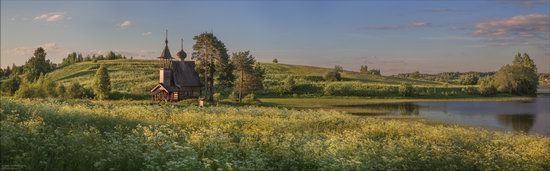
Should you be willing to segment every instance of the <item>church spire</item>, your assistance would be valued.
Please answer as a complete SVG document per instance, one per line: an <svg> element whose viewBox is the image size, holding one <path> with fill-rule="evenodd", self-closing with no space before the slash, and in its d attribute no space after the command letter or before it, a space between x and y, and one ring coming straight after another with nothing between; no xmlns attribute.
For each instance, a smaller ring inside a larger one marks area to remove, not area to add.
<svg viewBox="0 0 550 171"><path fill-rule="evenodd" d="M165 41L166 47L168 43L167 37L168 31L166 28L166 32L165 36L166 36Z"/></svg>
<svg viewBox="0 0 550 171"><path fill-rule="evenodd" d="M162 59L173 59L173 57L172 57L168 47L168 43L167 36L168 30L166 30L165 46L164 49L161 54L160 57L157 58Z"/></svg>

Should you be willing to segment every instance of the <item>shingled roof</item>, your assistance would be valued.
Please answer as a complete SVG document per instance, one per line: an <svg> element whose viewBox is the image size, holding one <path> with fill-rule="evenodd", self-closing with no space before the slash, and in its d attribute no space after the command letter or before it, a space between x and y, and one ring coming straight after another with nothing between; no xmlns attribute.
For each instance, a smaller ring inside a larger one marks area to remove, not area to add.
<svg viewBox="0 0 550 171"><path fill-rule="evenodd" d="M195 62L193 61L172 61L173 70L172 79L175 86L180 87L191 87L202 86L199 75L198 74L195 70Z"/></svg>

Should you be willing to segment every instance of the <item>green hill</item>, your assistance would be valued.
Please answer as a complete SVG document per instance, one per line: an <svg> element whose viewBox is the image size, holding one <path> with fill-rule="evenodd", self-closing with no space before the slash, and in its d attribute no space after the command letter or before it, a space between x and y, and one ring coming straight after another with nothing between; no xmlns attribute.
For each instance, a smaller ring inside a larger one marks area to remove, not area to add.
<svg viewBox="0 0 550 171"><path fill-rule="evenodd" d="M155 60L106 60L94 62L82 62L58 69L53 72L48 74L50 78L64 84L77 81L85 86L91 86L95 73L101 64L105 64L108 68L111 77L112 87L114 91L129 93L129 94L144 95L158 82L158 62ZM322 82L322 76L327 72L333 69L310 66L283 64L262 63L266 70L266 82L279 82L289 75L293 75L299 80L311 82ZM368 75L350 71L344 71L342 74L344 81L355 81L376 84L384 84L397 85L405 82L417 85L442 85L436 82L415 80L384 76Z"/></svg>

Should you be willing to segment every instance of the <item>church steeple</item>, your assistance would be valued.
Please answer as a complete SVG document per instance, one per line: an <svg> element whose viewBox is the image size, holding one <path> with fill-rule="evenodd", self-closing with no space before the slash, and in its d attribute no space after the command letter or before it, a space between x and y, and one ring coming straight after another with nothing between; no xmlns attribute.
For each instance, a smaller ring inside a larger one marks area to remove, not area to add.
<svg viewBox="0 0 550 171"><path fill-rule="evenodd" d="M171 54L168 47L167 32L168 32L166 29L166 34L165 45L164 49L161 54L160 57L157 58L161 59L174 59L171 55Z"/></svg>

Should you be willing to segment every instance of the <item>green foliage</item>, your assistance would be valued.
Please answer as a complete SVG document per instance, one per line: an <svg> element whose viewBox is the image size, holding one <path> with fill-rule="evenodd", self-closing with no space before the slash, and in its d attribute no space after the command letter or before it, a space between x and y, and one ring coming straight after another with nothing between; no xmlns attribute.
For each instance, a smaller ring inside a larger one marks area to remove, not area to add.
<svg viewBox="0 0 550 171"><path fill-rule="evenodd" d="M25 79L29 82L33 82L35 81L42 75L52 71L54 69L53 65L50 61L46 59L46 54L45 50L41 47L40 47L34 51L34 56L29 59L25 64L24 67Z"/></svg>
<svg viewBox="0 0 550 171"><path fill-rule="evenodd" d="M82 87L78 82L74 82L68 86L67 91L65 94L66 97L69 98L75 99L78 98L84 98L85 96L85 91L84 87Z"/></svg>
<svg viewBox="0 0 550 171"><path fill-rule="evenodd" d="M128 101L91 102L87 100L17 100L2 98L0 114L0 134L2 141L0 145L0 158L2 165L20 165L29 170L233 170L550 170L550 140L544 137L498 132L477 128L428 124L423 122L365 118L359 118L334 111L320 110L308 110L302 111L260 107L181 107L169 105L148 105L142 102Z"/></svg>
<svg viewBox="0 0 550 171"><path fill-rule="evenodd" d="M361 65L360 68L360 73L368 74L369 73L368 66L366 65Z"/></svg>
<svg viewBox="0 0 550 171"><path fill-rule="evenodd" d="M235 91L239 94L239 98L242 98L242 95L253 93L256 91L263 89L263 84L262 84L264 77L265 72L263 68L256 61L254 57L250 55L249 51L243 51L241 52L233 53L232 60L232 65L235 66L236 73L238 73L238 80L236 84Z"/></svg>
<svg viewBox="0 0 550 171"><path fill-rule="evenodd" d="M493 81L491 77L484 77L477 82L479 83L478 90L479 94L485 96L491 96L496 95L497 91L496 87L494 85Z"/></svg>
<svg viewBox="0 0 550 171"><path fill-rule="evenodd" d="M57 97L57 93L55 89L58 85L50 79L43 75L41 75L36 81L32 83L30 82L23 82L20 88L15 92L15 96L21 98L38 98L53 97Z"/></svg>
<svg viewBox="0 0 550 171"><path fill-rule="evenodd" d="M274 58L272 62L276 64L278 63L278 61L275 57L275 60Z"/></svg>
<svg viewBox="0 0 550 171"><path fill-rule="evenodd" d="M339 65L335 65L334 70L334 71L339 72L343 72L344 71L343 67Z"/></svg>
<svg viewBox="0 0 550 171"><path fill-rule="evenodd" d="M334 71L330 71L326 73L325 72L324 79L326 81L341 81L342 77L341 79L341 75L340 72Z"/></svg>
<svg viewBox="0 0 550 171"><path fill-rule="evenodd" d="M212 33L203 33L198 35L193 38L196 42L193 47L194 51L191 58L196 59L196 69L200 76L202 81L204 81L205 75L209 78L207 82L202 84L206 85L207 89L204 93L206 94L208 101L213 101L214 85L214 80L216 80L217 87L220 91L225 92L232 88L234 84L235 77L233 73L234 67L231 62L225 46L223 42L217 39L217 37Z"/></svg>
<svg viewBox="0 0 550 171"><path fill-rule="evenodd" d="M421 75L419 71L414 71L416 72L411 73L410 78L415 79L419 79Z"/></svg>
<svg viewBox="0 0 550 171"><path fill-rule="evenodd" d="M108 71L108 69L103 65L101 65L97 71L94 80L93 89L95 94L97 98L101 100L106 99L108 99L111 92L111 86L110 77Z"/></svg>
<svg viewBox="0 0 550 171"><path fill-rule="evenodd" d="M56 91L59 98L66 98L66 87L62 84L58 84L55 91Z"/></svg>
<svg viewBox="0 0 550 171"><path fill-rule="evenodd" d="M402 96L409 97L414 95L414 87L410 84L408 84L404 83L406 84L401 84L399 87L399 94Z"/></svg>
<svg viewBox="0 0 550 171"><path fill-rule="evenodd" d="M369 74L374 75L376 75L380 76L381 74L380 70L378 69L371 69L369 72Z"/></svg>
<svg viewBox="0 0 550 171"><path fill-rule="evenodd" d="M537 69L533 62L527 54L523 54L525 55L518 54L515 58L512 65L506 65L500 68L500 69L495 75L494 79L494 83L498 91L512 94L521 95L529 95L533 96L536 95L537 87L539 83L538 80Z"/></svg>
<svg viewBox="0 0 550 171"><path fill-rule="evenodd" d="M459 83L463 85L475 85L477 84L479 79L479 75L475 73L466 73L468 74L464 74L459 77Z"/></svg>
<svg viewBox="0 0 550 171"><path fill-rule="evenodd" d="M9 76L6 80L1 82L1 91L8 94L8 95L12 95L19 89L21 82L21 78L20 80L19 76L13 75L11 76Z"/></svg>

